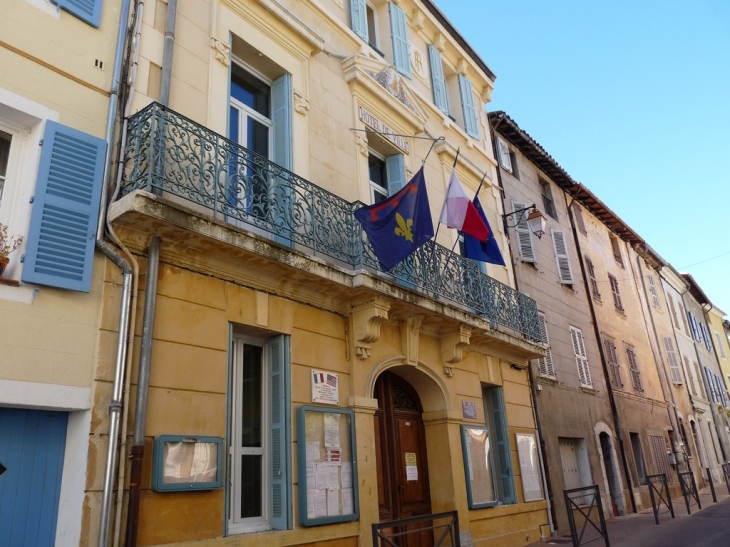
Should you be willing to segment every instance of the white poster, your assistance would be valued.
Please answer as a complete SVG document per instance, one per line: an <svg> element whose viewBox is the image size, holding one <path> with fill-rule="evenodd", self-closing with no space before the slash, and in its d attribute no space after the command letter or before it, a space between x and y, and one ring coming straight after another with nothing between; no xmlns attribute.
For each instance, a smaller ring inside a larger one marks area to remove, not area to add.
<svg viewBox="0 0 730 547"><path fill-rule="evenodd" d="M337 405L339 404L338 374L322 371L312 370L311 380L312 402Z"/></svg>

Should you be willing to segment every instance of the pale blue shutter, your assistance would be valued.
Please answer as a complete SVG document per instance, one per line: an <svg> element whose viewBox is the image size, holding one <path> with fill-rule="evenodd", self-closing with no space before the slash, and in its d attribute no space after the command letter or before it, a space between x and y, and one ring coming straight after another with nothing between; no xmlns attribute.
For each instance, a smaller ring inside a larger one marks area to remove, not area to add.
<svg viewBox="0 0 730 547"><path fill-rule="evenodd" d="M292 125L291 76L287 73L275 80L271 87L271 104L273 132L273 150L272 159L275 163L288 170L292 170L293 162L293 148ZM273 201L281 206L282 211L287 211L290 215L293 208L291 188L286 180L277 178L273 181L274 185L272 196ZM293 245L289 231L285 231L274 238L278 243L289 246ZM286 226L290 226L287 221Z"/></svg>
<svg viewBox="0 0 730 547"><path fill-rule="evenodd" d="M465 127L464 128L467 133L474 138L479 139L478 123L477 116L472 90L472 86L469 79L460 74L458 77L462 106Z"/></svg>
<svg viewBox="0 0 730 547"><path fill-rule="evenodd" d="M351 0L351 29L367 43L369 39L367 21L367 15L366 0Z"/></svg>
<svg viewBox="0 0 730 547"><path fill-rule="evenodd" d="M434 99L434 104L442 111L447 114L449 113L445 79L443 69L441 53L429 43L428 47L432 84Z"/></svg>
<svg viewBox="0 0 730 547"><path fill-rule="evenodd" d="M388 192L389 196L394 194L400 190L405 184L405 175L404 158L402 154L397 154L385 158L386 168L386 172L388 187Z"/></svg>
<svg viewBox="0 0 730 547"><path fill-rule="evenodd" d="M89 292L90 288L95 239L106 147L104 140L48 120L44 136L21 281L80 291Z"/></svg>
<svg viewBox="0 0 730 547"><path fill-rule="evenodd" d="M408 32L405 12L400 8L391 2L389 5L394 63L397 71L410 78L412 77L410 62Z"/></svg>
<svg viewBox="0 0 730 547"><path fill-rule="evenodd" d="M100 24L102 0L51 0L52 2L68 12L97 28Z"/></svg>
<svg viewBox="0 0 730 547"><path fill-rule="evenodd" d="M495 445L498 462L499 481L502 499L500 500L506 504L516 503L515 491L512 474L511 451L509 441L509 437L503 401L502 389L497 387L489 389L489 397L490 409L492 416L493 427L492 436L495 441Z"/></svg>
<svg viewBox="0 0 730 547"><path fill-rule="evenodd" d="M271 525L274 530L285 530L290 528L289 516L291 512L289 485L291 474L291 464L289 455L290 441L290 401L288 376L289 360L289 338L283 335L270 339L268 345L268 356L270 392L270 438L269 467L271 474Z"/></svg>

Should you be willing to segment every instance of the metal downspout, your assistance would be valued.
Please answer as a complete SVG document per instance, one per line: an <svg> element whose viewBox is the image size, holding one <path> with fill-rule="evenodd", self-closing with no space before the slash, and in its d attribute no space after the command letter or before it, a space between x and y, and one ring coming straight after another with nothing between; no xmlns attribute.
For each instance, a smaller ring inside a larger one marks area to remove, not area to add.
<svg viewBox="0 0 730 547"><path fill-rule="evenodd" d="M96 237L96 247L122 270L123 277L114 378L111 402L109 408L110 420L107 453L103 481L98 542L99 547L107 547L113 486L113 471L115 467L119 419L122 406L122 390L129 340L130 304L134 281L133 269L128 261L123 257L105 240L104 235L107 218L107 206L109 182L111 178L112 145L116 126L120 86L120 77L123 63L127 24L129 17L131 0L123 0L121 7L109 103L105 138L107 145L102 182L102 187Z"/></svg>
<svg viewBox="0 0 730 547"><path fill-rule="evenodd" d="M175 29L177 6L177 0L168 0L165 25L165 31L163 51L163 58L161 82L160 93L160 103L165 106L169 106L169 100L171 81L172 64L175 41Z"/></svg>
<svg viewBox="0 0 730 547"><path fill-rule="evenodd" d="M551 535L556 535L557 531L555 525L557 518L554 505L552 488L550 480L549 468L547 462L546 445L544 439L532 369L531 364L528 364L528 379L530 386L530 391L533 404L533 411L538 435L539 445L538 455L543 473L543 480L545 489L548 517ZM503 119L501 119L494 127L490 127L491 138L494 157L498 160L498 154L494 132ZM510 248L509 256L512 268L515 285L515 290L518 290L518 284L513 256L511 250L511 240L507 236L507 241ZM501 197L504 198L505 194L501 174L499 162L497 161L496 172L497 170L497 179Z"/></svg>
<svg viewBox="0 0 730 547"><path fill-rule="evenodd" d="M624 474L630 495L631 508L633 513L637 512L630 472L624 446L622 430L612 385L610 379L607 361L602 342L599 324L594 305L592 293L588 283L588 278L572 209L572 204L575 200L575 196L570 196L572 201L568 202L568 192L564 194L572 232L575 243L590 312L596 338L609 400L617 438L619 445L619 450L624 470ZM610 492L606 493L610 496Z"/></svg>

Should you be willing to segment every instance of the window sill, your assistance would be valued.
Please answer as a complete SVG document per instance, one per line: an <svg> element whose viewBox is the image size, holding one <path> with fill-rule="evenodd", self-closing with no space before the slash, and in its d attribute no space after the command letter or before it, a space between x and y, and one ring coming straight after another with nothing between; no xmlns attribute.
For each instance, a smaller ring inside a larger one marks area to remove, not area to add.
<svg viewBox="0 0 730 547"><path fill-rule="evenodd" d="M0 285L4 285L16 287L20 286L20 282L16 280L0 277Z"/></svg>
<svg viewBox="0 0 730 547"><path fill-rule="evenodd" d="M596 395L599 393L598 390L594 389L593 387L585 386L581 386L581 391L588 394Z"/></svg>

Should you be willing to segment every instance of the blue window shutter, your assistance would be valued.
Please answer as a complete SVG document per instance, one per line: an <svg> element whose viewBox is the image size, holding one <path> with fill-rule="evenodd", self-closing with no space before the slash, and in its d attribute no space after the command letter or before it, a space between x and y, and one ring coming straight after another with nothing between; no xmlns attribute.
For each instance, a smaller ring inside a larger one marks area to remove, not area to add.
<svg viewBox="0 0 730 547"><path fill-rule="evenodd" d="M47 121L44 136L33 207L27 241L27 248L21 281L86 292L90 289L96 231L106 147L104 140L52 121Z"/></svg>
<svg viewBox="0 0 730 547"><path fill-rule="evenodd" d="M501 388L497 387L488 389L489 408L492 418L492 435L495 442L496 453L498 461L499 482L501 494L501 501L506 504L512 504L517 502L516 497L512 474L511 452L502 392Z"/></svg>
<svg viewBox="0 0 730 547"><path fill-rule="evenodd" d="M95 27L98 28L100 24L102 0L50 0L55 4L66 11Z"/></svg>
<svg viewBox="0 0 730 547"><path fill-rule="evenodd" d="M288 170L292 170L292 130L291 79L290 74L285 74L272 83L271 91L273 134L273 161Z"/></svg>
<svg viewBox="0 0 730 547"><path fill-rule="evenodd" d="M449 113L446 86L443 70L443 66L440 52L429 43L428 48L432 83L434 99L434 104L442 111L447 114Z"/></svg>
<svg viewBox="0 0 730 547"><path fill-rule="evenodd" d="M369 39L367 21L367 17L366 0L351 0L351 29L367 43Z"/></svg>
<svg viewBox="0 0 730 547"><path fill-rule="evenodd" d="M409 48L408 32L405 12L400 8L391 2L389 5L394 63L397 71L410 78L412 77L410 61Z"/></svg>
<svg viewBox="0 0 730 547"><path fill-rule="evenodd" d="M388 187L388 194L392 195L399 191L405 184L405 175L404 158L401 154L385 157L386 168L386 172Z"/></svg>
<svg viewBox="0 0 730 547"><path fill-rule="evenodd" d="M288 373L289 365L289 338L283 335L269 339L268 348L270 395L270 463L269 467L271 474L271 529L280 530L290 529L290 522L291 506L289 484L291 473L291 463L289 455L290 441L290 402Z"/></svg>
<svg viewBox="0 0 730 547"><path fill-rule="evenodd" d="M474 138L479 139L478 123L472 90L472 86L469 79L460 74L458 77L462 106L465 127L464 128L467 133Z"/></svg>

